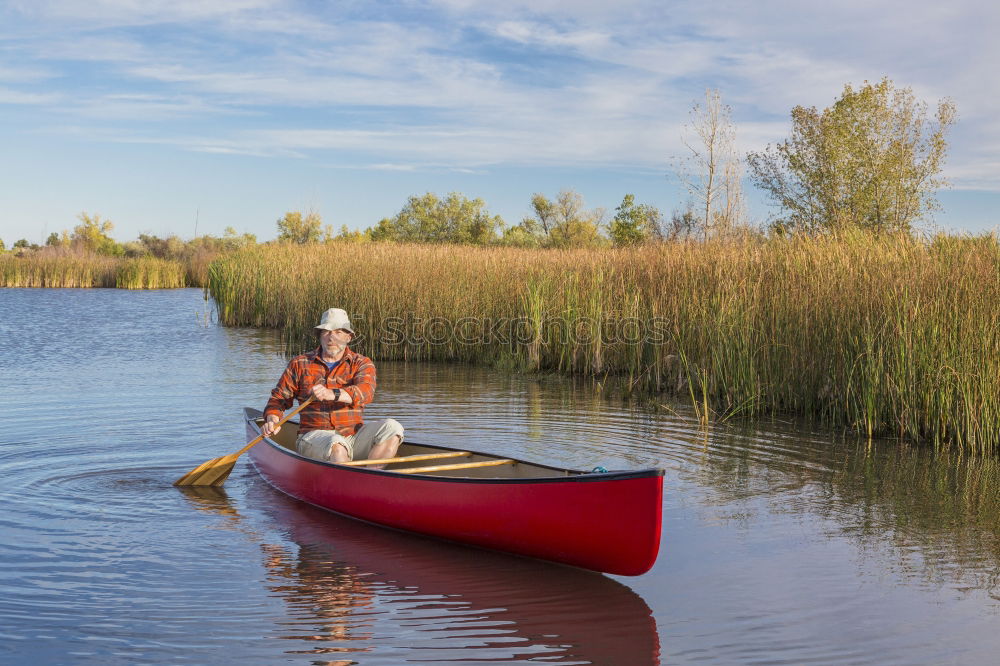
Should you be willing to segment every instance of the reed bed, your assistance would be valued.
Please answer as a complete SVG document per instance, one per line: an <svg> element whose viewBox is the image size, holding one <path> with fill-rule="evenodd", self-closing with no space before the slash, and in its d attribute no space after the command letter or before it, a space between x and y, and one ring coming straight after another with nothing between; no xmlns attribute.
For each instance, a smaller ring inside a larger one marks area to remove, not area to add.
<svg viewBox="0 0 1000 666"><path fill-rule="evenodd" d="M0 255L0 284L5 287L34 287L65 288L115 287L119 268L123 260L112 257L97 255L41 254L37 255L17 256L9 255Z"/></svg>
<svg viewBox="0 0 1000 666"><path fill-rule="evenodd" d="M349 310L359 334L356 346L377 359L434 360L500 364L509 367L615 378L625 391L648 395L679 395L693 402L706 420L745 415L800 413L873 436L893 435L969 452L995 452L1000 441L1000 246L995 236L916 238L855 233L832 237L795 237L722 243L676 243L629 249L547 251L494 248L395 245L259 246L219 258L209 268L209 285L223 324L283 329L290 353L315 345L311 329L322 310L335 305Z"/></svg>
<svg viewBox="0 0 1000 666"><path fill-rule="evenodd" d="M193 268L185 263L152 257L125 258L85 253L45 253L41 252L22 256L0 255L0 287L96 288L153 289L179 288L189 286L204 286L207 280L207 268L203 266ZM199 280L199 271L204 277Z"/></svg>
<svg viewBox="0 0 1000 666"><path fill-rule="evenodd" d="M125 260L119 268L116 278L116 287L127 289L158 289L181 288L188 285L186 266L178 262L152 257L142 257Z"/></svg>

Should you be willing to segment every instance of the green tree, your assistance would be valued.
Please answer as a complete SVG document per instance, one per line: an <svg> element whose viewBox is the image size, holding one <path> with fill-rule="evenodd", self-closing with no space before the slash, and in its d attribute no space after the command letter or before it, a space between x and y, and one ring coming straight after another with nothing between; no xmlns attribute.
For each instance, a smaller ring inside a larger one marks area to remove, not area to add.
<svg viewBox="0 0 1000 666"><path fill-rule="evenodd" d="M279 233L278 237L279 241L291 242L301 244L317 243L329 239L332 235L329 225L324 227L320 214L311 211L304 218L301 212L292 211L286 213L284 217L276 221Z"/></svg>
<svg viewBox="0 0 1000 666"><path fill-rule="evenodd" d="M0 252L5 252L6 250L6 246L3 240L1 238L0 241Z"/></svg>
<svg viewBox="0 0 1000 666"><path fill-rule="evenodd" d="M585 210L583 197L571 188L560 192L555 199L551 200L539 193L534 194L531 201L534 217L525 217L519 225L505 233L504 242L511 245L569 248L574 247L598 246L606 244L606 239L601 236L599 231L604 219L603 209Z"/></svg>
<svg viewBox="0 0 1000 666"><path fill-rule="evenodd" d="M499 242L501 245L513 247L532 248L540 247L542 241L541 236L532 229L535 223L531 218L527 218L521 223L505 229Z"/></svg>
<svg viewBox="0 0 1000 666"><path fill-rule="evenodd" d="M947 182L940 176L947 148L945 134L956 118L955 106L950 100L939 100L933 123L927 120L927 105L916 100L910 88L898 88L887 78L876 84L866 83L856 91L848 83L838 101L821 112L814 107L795 107L792 111L792 137L748 158L751 178L785 213L775 223L781 229L816 231L855 226L881 231L909 230L913 223L939 207L934 192Z"/></svg>
<svg viewBox="0 0 1000 666"><path fill-rule="evenodd" d="M485 203L480 199L469 199L457 192L452 192L444 199L439 199L436 194L428 192L422 196L410 196L406 205L394 217L382 219L369 233L372 240L388 240L406 242L444 243L484 245L496 242L498 229L503 229L503 220L498 216L491 216L485 208Z"/></svg>
<svg viewBox="0 0 1000 666"><path fill-rule="evenodd" d="M556 224L556 204L540 193L536 193L532 195L531 206L535 216L533 220L530 218L526 218L525 228L548 239L551 233ZM563 192L568 194L568 190Z"/></svg>
<svg viewBox="0 0 1000 666"><path fill-rule="evenodd" d="M532 196L531 205L535 217L525 216L518 225L505 229L501 241L503 245L519 247L542 247L550 244L550 232L555 223L554 218L554 204L542 194L536 193Z"/></svg>
<svg viewBox="0 0 1000 666"><path fill-rule="evenodd" d="M335 238L335 240L344 242L357 243L367 242L371 240L371 230L360 231L358 230L351 230L346 224L342 225L339 233Z"/></svg>
<svg viewBox="0 0 1000 666"><path fill-rule="evenodd" d="M25 250L29 249L30 245L26 239L20 239L15 241L12 247L13 250Z"/></svg>
<svg viewBox="0 0 1000 666"><path fill-rule="evenodd" d="M125 250L109 235L113 228L113 223L109 220L101 220L99 215L90 216L86 212L82 212L77 216L81 223L75 227L70 238L72 245L76 248L95 253L121 257Z"/></svg>
<svg viewBox="0 0 1000 666"><path fill-rule="evenodd" d="M603 209L585 210L583 196L573 190L562 190L552 204L552 215L554 222L549 232L550 245L554 247L585 247L602 245L606 242L598 233L604 218Z"/></svg>
<svg viewBox="0 0 1000 666"><path fill-rule="evenodd" d="M142 257L150 254L148 247L138 240L133 240L122 243L123 253L125 257Z"/></svg>
<svg viewBox="0 0 1000 666"><path fill-rule="evenodd" d="M185 256L186 248L186 244L177 236L173 234L165 238L161 238L154 235L144 234L139 234L139 242L147 248L149 253L156 257L164 259L179 259Z"/></svg>
<svg viewBox="0 0 1000 666"><path fill-rule="evenodd" d="M609 225L609 235L613 244L617 247L636 245L661 236L662 216L658 208L645 204L635 204L634 195L626 194L622 202L616 209L616 213Z"/></svg>
<svg viewBox="0 0 1000 666"><path fill-rule="evenodd" d="M223 249L228 250L234 250L255 245L257 241L256 235L248 232L240 234L232 226L228 226L224 230L223 236L221 242Z"/></svg>

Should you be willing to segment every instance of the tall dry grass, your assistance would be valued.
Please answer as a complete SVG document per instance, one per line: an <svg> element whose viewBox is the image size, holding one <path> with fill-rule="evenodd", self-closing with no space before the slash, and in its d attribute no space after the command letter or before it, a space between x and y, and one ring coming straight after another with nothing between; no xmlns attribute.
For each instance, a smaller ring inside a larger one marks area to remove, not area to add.
<svg viewBox="0 0 1000 666"><path fill-rule="evenodd" d="M152 257L128 258L120 265L116 278L116 284L117 288L134 289L159 289L180 288L188 286L187 273L187 267L179 262Z"/></svg>
<svg viewBox="0 0 1000 666"><path fill-rule="evenodd" d="M0 287L114 287L118 270L121 260L108 256L46 253L20 255L0 254Z"/></svg>
<svg viewBox="0 0 1000 666"><path fill-rule="evenodd" d="M17 256L13 254L0 254L0 287L96 288L153 289L178 288L188 286L204 286L207 282L207 259L203 257L197 262L182 262L152 257L123 258L96 254L57 250L35 252Z"/></svg>
<svg viewBox="0 0 1000 666"><path fill-rule="evenodd" d="M918 239L906 236L876 237L859 233L830 237L797 237L722 243L677 243L636 249L547 251L494 248L338 244L318 247L260 246L220 258L211 264L209 281L223 324L283 328L291 351L314 345L311 329L323 309L339 305L350 312L360 335L357 346L373 357L505 364L525 368L619 378L628 391L685 396L707 416L790 413L813 415L826 424L848 426L871 435L894 435L973 452L994 452L1000 442L1000 246L995 236Z"/></svg>

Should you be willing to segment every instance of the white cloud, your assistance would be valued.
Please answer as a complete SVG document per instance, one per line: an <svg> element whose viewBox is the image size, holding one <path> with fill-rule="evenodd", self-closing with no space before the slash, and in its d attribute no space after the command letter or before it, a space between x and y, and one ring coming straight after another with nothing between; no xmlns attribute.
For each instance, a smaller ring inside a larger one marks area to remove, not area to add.
<svg viewBox="0 0 1000 666"><path fill-rule="evenodd" d="M360 167L372 170L385 171L408 172L416 171L418 167L413 164L382 163L380 164L373 164ZM358 168L357 164L351 166Z"/></svg>
<svg viewBox="0 0 1000 666"><path fill-rule="evenodd" d="M53 77L57 74L50 68L37 65L19 66L7 64L8 65L0 64L0 81L12 83L21 83L42 81Z"/></svg>
<svg viewBox="0 0 1000 666"><path fill-rule="evenodd" d="M548 26L542 24L524 21L502 21L495 29L497 36L525 44L534 44L546 47L566 47L590 49L604 47L609 43L609 34L591 30L571 31L558 31Z"/></svg>
<svg viewBox="0 0 1000 666"><path fill-rule="evenodd" d="M200 98L185 95L170 97L155 95L131 94L114 94L105 96L74 100L71 110L66 111L75 114L105 120L133 120L147 122L161 120L175 120L188 117L202 117L206 115L253 115L248 110L211 104Z"/></svg>
<svg viewBox="0 0 1000 666"><path fill-rule="evenodd" d="M89 28L100 27L115 27L173 22L186 22L220 18L254 10L279 9L285 3L275 0L157 0L90 0L83 2L76 0L14 0L10 6L28 17L36 20L69 22Z"/></svg>
<svg viewBox="0 0 1000 666"><path fill-rule="evenodd" d="M388 170L433 164L459 169L494 164L626 165L652 169L680 150L680 137L691 105L707 87L719 88L732 108L741 147L757 150L787 134L789 110L797 104L827 106L839 95L843 85L888 75L932 102L945 95L956 98L962 120L954 135L953 172L962 182L996 182L999 171L984 147L1000 143L1000 96L992 69L1000 50L992 36L998 12L966 1L932 6L852 1L819 5L786 0L766 3L632 0L626 2L542 0L445 0L410 6L395 19L390 5L377 20L351 13L362 5L308 4L287 0L98 0L89 3L57 0L12 5L27 25L2 44L22 61L0 67L0 81L18 85L0 89L0 104L52 106L52 112L85 120L135 122L134 133L108 132L108 140L160 142L192 150L259 155L311 156L350 153L352 160ZM232 125L210 132L191 129L199 120L210 124L220 114L231 114ZM79 70L96 85L72 89Z"/></svg>
<svg viewBox="0 0 1000 666"><path fill-rule="evenodd" d="M63 99L58 93L39 93L14 90L8 88L0 87L0 105L4 104L19 105L50 105L58 103Z"/></svg>

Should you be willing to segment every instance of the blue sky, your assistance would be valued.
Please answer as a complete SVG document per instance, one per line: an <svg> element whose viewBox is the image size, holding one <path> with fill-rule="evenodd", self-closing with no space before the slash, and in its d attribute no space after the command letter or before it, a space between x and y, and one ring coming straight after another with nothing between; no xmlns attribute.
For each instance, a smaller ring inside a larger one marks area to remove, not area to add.
<svg viewBox="0 0 1000 666"><path fill-rule="evenodd" d="M511 225L527 214L533 192L554 196L565 187L580 191L589 207L613 209L628 192L668 213L686 200L671 170L672 159L681 155L691 105L714 87L732 108L740 150L758 150L789 135L789 111L796 105L826 107L838 97L844 86L889 77L932 106L947 96L959 109L945 172L953 187L941 193L938 227L974 231L1000 227L1000 58L998 5L979 0L944 2L667 1L663 0L454 0L382 2L278 0L0 0L0 240L42 242L49 232L72 228L81 210L113 220L118 241L142 234L221 234L227 225L265 240L275 237L275 221L289 210L315 210L333 227L363 228L397 212L411 194L460 192L481 199ZM750 193L752 215L762 221L770 211L759 194Z"/></svg>

